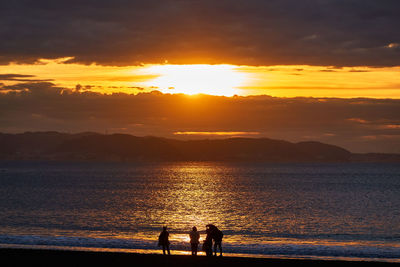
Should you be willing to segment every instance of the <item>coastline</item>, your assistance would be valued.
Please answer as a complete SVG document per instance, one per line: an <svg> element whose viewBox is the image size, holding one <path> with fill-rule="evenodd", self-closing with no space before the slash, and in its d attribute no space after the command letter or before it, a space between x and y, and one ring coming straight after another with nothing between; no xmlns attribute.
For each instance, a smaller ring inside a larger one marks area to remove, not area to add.
<svg viewBox="0 0 400 267"><path fill-rule="evenodd" d="M360 261L326 260L293 259L238 257L227 256L221 257L211 257L199 256L195 257L188 255L176 255L166 256L159 254L148 254L121 252L110 252L67 250L36 249L30 248L0 248L0 256L3 262L11 263L7 266L36 266L36 264L42 266L139 266L249 266L263 266L267 265L282 266L287 266L297 264L312 266L376 266L393 266L394 262Z"/></svg>

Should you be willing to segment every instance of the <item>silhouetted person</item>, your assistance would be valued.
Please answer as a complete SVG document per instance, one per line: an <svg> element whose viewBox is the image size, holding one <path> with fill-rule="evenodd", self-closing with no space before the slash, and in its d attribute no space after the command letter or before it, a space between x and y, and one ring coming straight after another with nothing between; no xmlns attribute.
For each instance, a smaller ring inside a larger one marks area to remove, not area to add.
<svg viewBox="0 0 400 267"><path fill-rule="evenodd" d="M191 229L193 230L189 233L191 246L192 255L197 255L197 253L199 242L200 235L195 226Z"/></svg>
<svg viewBox="0 0 400 267"><path fill-rule="evenodd" d="M159 236L158 246L162 246L164 256L166 253L166 249L168 253L169 256L170 254L170 249L169 247L170 243L168 237L169 239L169 234L167 230L167 227L164 226L162 231Z"/></svg>
<svg viewBox="0 0 400 267"><path fill-rule="evenodd" d="M207 228L206 231L206 238L203 242L203 246L202 249L206 254L206 256L212 256L212 241L211 230Z"/></svg>
<svg viewBox="0 0 400 267"><path fill-rule="evenodd" d="M216 257L217 253L217 247L219 247L220 252L220 256L222 256L222 242L223 234L216 226L212 224L208 224L205 228L210 229L211 236L214 241L214 254Z"/></svg>

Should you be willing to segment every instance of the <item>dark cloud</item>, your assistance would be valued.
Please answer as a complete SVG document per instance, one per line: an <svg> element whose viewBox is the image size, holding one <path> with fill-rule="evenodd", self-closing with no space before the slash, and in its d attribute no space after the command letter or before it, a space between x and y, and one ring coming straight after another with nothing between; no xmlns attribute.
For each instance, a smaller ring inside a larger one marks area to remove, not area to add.
<svg viewBox="0 0 400 267"><path fill-rule="evenodd" d="M229 63L254 65L299 64L344 66L387 66L400 65L400 15L400 2L396 0L377 1L373 0L225 0L157 0L138 1L118 0L70 0L66 1L40 0L16 0L0 2L0 62L7 63L11 61L26 62L33 62L40 58L76 57L71 62L107 64L112 65L128 65L146 63L163 63L167 60L171 63Z"/></svg>
<svg viewBox="0 0 400 267"><path fill-rule="evenodd" d="M337 72L337 70L329 69L323 69L318 71L322 72Z"/></svg>
<svg viewBox="0 0 400 267"><path fill-rule="evenodd" d="M34 75L14 74L0 74L0 81L13 81L32 82L49 81L53 81L50 79L32 79L32 77L37 77Z"/></svg>
<svg viewBox="0 0 400 267"><path fill-rule="evenodd" d="M33 75L16 74L0 74L0 80L13 80L18 79L25 78L36 77Z"/></svg>
<svg viewBox="0 0 400 267"><path fill-rule="evenodd" d="M349 72L372 72L369 70L349 70Z"/></svg>
<svg viewBox="0 0 400 267"><path fill-rule="evenodd" d="M400 152L400 100L384 99L287 98L278 98L266 96L232 97L210 96L193 96L165 94L155 91L151 93L141 93L137 95L130 95L122 93L107 95L85 91L68 90L58 87L51 83L43 82L39 83L24 83L1 87L10 90L7 94L0 94L0 132L46 131L51 130L70 132L96 131L102 133L116 131L142 136L148 135L172 137L174 132L259 132L259 136L295 141L314 140L339 145L356 152ZM180 134L179 138L186 137Z"/></svg>
<svg viewBox="0 0 400 267"><path fill-rule="evenodd" d="M20 91L40 96L60 94L62 92L63 88L55 86L53 83L49 82L39 81L41 82L29 82L19 83L12 85L5 85L0 88L1 90L6 91Z"/></svg>

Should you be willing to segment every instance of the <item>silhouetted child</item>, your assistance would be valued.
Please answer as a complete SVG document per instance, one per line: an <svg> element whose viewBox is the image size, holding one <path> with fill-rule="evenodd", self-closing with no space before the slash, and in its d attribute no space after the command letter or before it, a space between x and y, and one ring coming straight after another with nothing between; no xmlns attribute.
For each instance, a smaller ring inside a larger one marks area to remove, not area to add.
<svg viewBox="0 0 400 267"><path fill-rule="evenodd" d="M192 254L193 255L197 255L197 253L199 242L200 235L195 226L191 229L193 230L189 233L191 246Z"/></svg>
<svg viewBox="0 0 400 267"><path fill-rule="evenodd" d="M167 227L164 226L162 231L159 236L158 246L162 246L164 256L166 253L166 249L168 253L169 256L170 254L170 249L169 247L170 243L168 237L169 239L169 234L167 230Z"/></svg>
<svg viewBox="0 0 400 267"><path fill-rule="evenodd" d="M206 231L206 238L203 242L203 246L202 249L206 254L206 256L212 256L212 241L211 230L207 228Z"/></svg>

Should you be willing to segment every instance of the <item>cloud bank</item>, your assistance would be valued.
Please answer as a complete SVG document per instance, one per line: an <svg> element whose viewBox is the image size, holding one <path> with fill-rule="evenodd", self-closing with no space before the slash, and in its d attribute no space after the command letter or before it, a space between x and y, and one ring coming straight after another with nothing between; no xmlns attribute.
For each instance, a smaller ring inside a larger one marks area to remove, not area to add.
<svg viewBox="0 0 400 267"><path fill-rule="evenodd" d="M350 99L322 98L280 98L265 96L233 97L210 96L204 95L190 96L178 94L163 94L157 91L132 95L123 93L108 95L86 91L78 91L61 88L50 82L23 82L12 85L0 85L0 128L0 132L46 131L51 130L70 132L96 131L102 133L128 133L139 136L149 135L180 138L208 138L234 136L241 136L251 133L250 137L266 137L291 141L313 140L342 146L354 152L393 152L400 153L400 100L388 99L368 99L364 98Z"/></svg>
<svg viewBox="0 0 400 267"><path fill-rule="evenodd" d="M16 0L0 2L0 63L7 64L12 61L21 62L34 62L41 58L75 57L69 61L88 64L95 62L104 65L130 65L148 63L224 63L251 65L278 65L291 64L304 65L361 66L393 66L400 65L400 19L398 15L400 4L399 0L308 0L304 1L292 0L202 0L153 0L141 1L113 0L58 0Z"/></svg>

